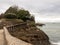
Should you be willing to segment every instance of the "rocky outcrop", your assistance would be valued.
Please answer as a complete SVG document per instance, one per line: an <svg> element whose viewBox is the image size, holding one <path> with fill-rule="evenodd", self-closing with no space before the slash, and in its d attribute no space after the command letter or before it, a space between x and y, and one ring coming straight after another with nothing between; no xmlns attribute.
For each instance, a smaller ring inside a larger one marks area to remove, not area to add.
<svg viewBox="0 0 60 45"><path fill-rule="evenodd" d="M20 39L26 42L30 43L34 45L50 45L49 38L43 31L39 29L35 26L33 26L22 23L22 24L9 27L8 28L9 33L13 36L18 38L19 39Z"/></svg>
<svg viewBox="0 0 60 45"><path fill-rule="evenodd" d="M16 22L12 21L4 21L3 24L3 26L7 26L8 32L13 36L19 39L28 43L31 43L33 45L50 45L49 38L43 31L37 28L34 22L35 21L23 22L22 23L15 21ZM9 22L9 23L8 24L8 22Z"/></svg>
<svg viewBox="0 0 60 45"><path fill-rule="evenodd" d="M14 7L10 7L3 15L4 18L1 19L3 19L1 23L0 24L0 29L1 29L5 26L6 27L7 25L7 29L10 34L15 37L19 39L28 43L31 43L33 45L50 45L49 38L44 32L36 27L36 23L35 24L34 16L29 13L29 11L22 9L17 9L19 8L12 6ZM37 25L42 26L44 24L37 24ZM13 37L12 40L14 39ZM14 45L16 44L11 44ZM22 43L20 44L22 45ZM9 38L8 37L8 39L9 39ZM10 39L11 39L11 38L10 37ZM17 43L17 45L18 45L18 44Z"/></svg>

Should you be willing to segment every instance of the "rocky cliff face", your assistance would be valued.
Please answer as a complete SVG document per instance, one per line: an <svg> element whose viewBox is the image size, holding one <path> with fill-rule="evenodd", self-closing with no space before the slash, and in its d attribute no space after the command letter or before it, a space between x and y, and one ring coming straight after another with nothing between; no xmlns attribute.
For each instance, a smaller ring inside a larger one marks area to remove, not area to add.
<svg viewBox="0 0 60 45"><path fill-rule="evenodd" d="M30 43L34 45L50 45L49 38L44 32L36 27L37 26L32 23L34 22L24 22L17 24L19 23L17 23L13 25L12 25L13 23L9 21L9 24L8 22L7 24L8 21L7 21L3 23L6 27L6 24L9 25L11 24L12 26L8 27L7 28L10 34L15 37L24 41ZM15 22L14 21L14 23L15 23Z"/></svg>
<svg viewBox="0 0 60 45"><path fill-rule="evenodd" d="M23 24L18 25L14 26L8 28L8 30L12 36L13 35L15 37L16 37L22 40L32 44L35 45L50 45L49 38L43 31L39 29L35 26L28 25L23 23ZM12 28L12 29L11 30L11 28Z"/></svg>

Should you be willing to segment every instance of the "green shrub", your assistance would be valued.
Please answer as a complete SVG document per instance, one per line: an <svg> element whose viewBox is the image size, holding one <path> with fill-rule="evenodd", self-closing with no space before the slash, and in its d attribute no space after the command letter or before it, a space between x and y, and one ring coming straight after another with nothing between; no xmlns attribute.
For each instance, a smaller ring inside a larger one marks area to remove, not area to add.
<svg viewBox="0 0 60 45"><path fill-rule="evenodd" d="M16 6L12 6L14 7L11 7L7 10L6 11L4 14L4 17L8 19L16 19L14 18L18 19L22 19L24 21L28 20L33 21L34 21L34 17L30 15L32 14L29 13L29 11L22 9L20 9Z"/></svg>
<svg viewBox="0 0 60 45"><path fill-rule="evenodd" d="M12 13L7 13L9 14L5 14L4 17L4 18L11 19L16 19L18 17L16 15Z"/></svg>

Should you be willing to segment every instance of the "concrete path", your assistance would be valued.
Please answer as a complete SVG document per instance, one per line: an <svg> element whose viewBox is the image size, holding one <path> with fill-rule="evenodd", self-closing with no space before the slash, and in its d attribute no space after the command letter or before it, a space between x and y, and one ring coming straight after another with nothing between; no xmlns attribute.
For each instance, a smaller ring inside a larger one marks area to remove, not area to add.
<svg viewBox="0 0 60 45"><path fill-rule="evenodd" d="M0 31L0 45L4 45L5 44L4 40L5 42L4 37L4 32L1 28Z"/></svg>
<svg viewBox="0 0 60 45"><path fill-rule="evenodd" d="M14 37L10 35L8 31L5 29L0 29L0 45L33 45L31 44L30 44L21 40Z"/></svg>

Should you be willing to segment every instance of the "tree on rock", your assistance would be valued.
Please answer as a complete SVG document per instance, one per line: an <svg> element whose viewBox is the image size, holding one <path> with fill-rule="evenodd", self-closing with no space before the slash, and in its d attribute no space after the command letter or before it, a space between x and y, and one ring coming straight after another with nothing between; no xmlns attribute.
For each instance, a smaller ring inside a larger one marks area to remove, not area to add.
<svg viewBox="0 0 60 45"><path fill-rule="evenodd" d="M19 9L18 6L14 6L10 7L4 14L6 19L7 18L12 19L16 18L17 19L22 19L24 21L29 20L33 19L31 20L34 20L30 13L29 12L29 11L23 9Z"/></svg>
<svg viewBox="0 0 60 45"><path fill-rule="evenodd" d="M13 6L9 7L6 11L5 14L9 13L13 13L16 14L18 9L18 6Z"/></svg>

